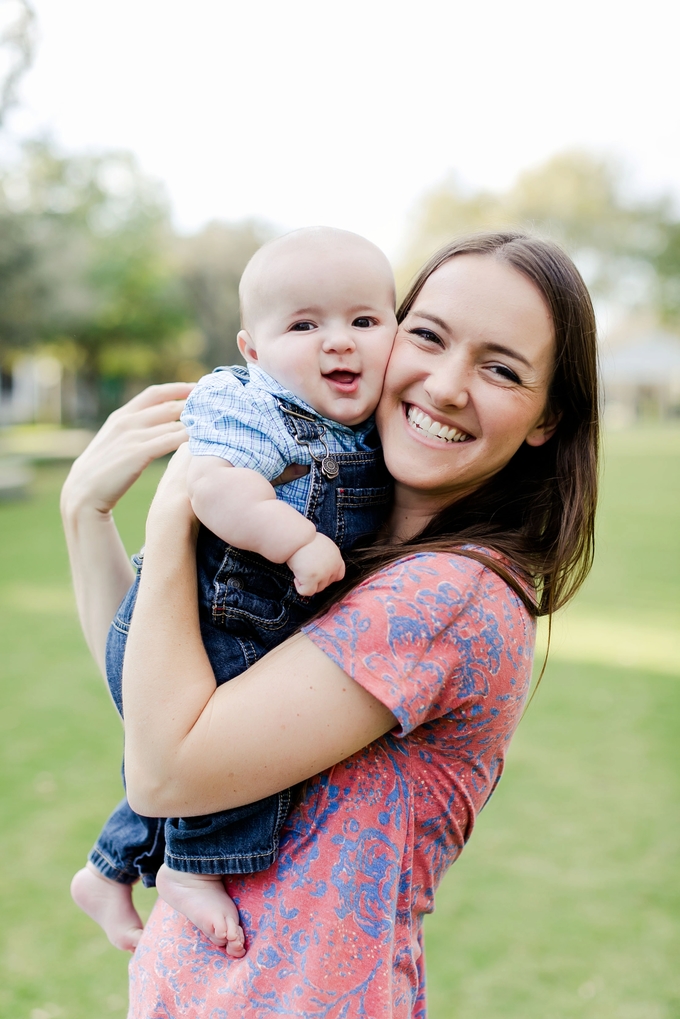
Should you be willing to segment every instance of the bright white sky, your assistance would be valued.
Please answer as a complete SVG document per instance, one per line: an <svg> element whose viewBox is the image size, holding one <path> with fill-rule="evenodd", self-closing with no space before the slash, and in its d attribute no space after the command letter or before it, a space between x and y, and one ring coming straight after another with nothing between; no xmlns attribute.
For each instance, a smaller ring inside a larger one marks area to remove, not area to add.
<svg viewBox="0 0 680 1019"><path fill-rule="evenodd" d="M454 170L468 186L506 187L521 169L540 163L556 151L576 146L624 157L636 192L680 191L680 89L678 83L679 4L674 0L410 0L57 0L34 0L41 34L37 60L22 89L24 110L9 122L14 131L29 133L46 128L65 149L123 148L135 151L144 170L165 181L179 228L194 229L213 216L233 220L256 215L287 228L320 222L355 229L396 255L414 204L423 191Z"/></svg>

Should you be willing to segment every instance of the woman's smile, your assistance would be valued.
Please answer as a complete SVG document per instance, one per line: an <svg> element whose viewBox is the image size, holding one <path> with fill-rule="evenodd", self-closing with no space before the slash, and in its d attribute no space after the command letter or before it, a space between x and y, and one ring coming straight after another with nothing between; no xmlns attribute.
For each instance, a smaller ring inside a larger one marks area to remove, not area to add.
<svg viewBox="0 0 680 1019"><path fill-rule="evenodd" d="M413 404L403 404L407 420L410 426L425 439L448 442L465 442L474 441L474 437L454 425L448 424L440 420L432 418L427 412Z"/></svg>

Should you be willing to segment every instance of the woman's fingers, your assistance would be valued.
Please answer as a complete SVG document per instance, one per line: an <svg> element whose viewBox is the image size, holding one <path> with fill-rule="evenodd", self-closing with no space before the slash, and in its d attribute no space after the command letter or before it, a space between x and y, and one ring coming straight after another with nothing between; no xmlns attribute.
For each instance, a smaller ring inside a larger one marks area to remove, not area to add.
<svg viewBox="0 0 680 1019"><path fill-rule="evenodd" d="M185 429L181 424L177 423L175 428L166 427L156 435L151 437L147 436L146 443L149 458L149 462L167 454L175 451L188 440L188 435Z"/></svg>
<svg viewBox="0 0 680 1019"><path fill-rule="evenodd" d="M122 434L127 431L150 427L178 420L185 405L185 401L177 401L173 400L133 410L128 403L116 411L106 421L98 435L106 437L110 434Z"/></svg>
<svg viewBox="0 0 680 1019"><path fill-rule="evenodd" d="M155 459L175 450L186 441L187 433L179 419L186 397L194 386L184 383L171 383L149 387L110 416L81 456L75 461L64 489L65 497L73 499L81 505L90 505L103 512L110 511L147 466Z"/></svg>
<svg viewBox="0 0 680 1019"><path fill-rule="evenodd" d="M194 387L194 383L175 382L149 386L123 406L118 412L128 410L132 412L159 404L171 401L184 401L189 395Z"/></svg>
<svg viewBox="0 0 680 1019"><path fill-rule="evenodd" d="M140 421L135 418L128 423L125 429L120 431L116 436L117 440L116 445L125 444L133 445L140 444L164 434L187 433L184 425L176 419L158 423Z"/></svg>
<svg viewBox="0 0 680 1019"><path fill-rule="evenodd" d="M185 406L185 401L169 401L139 410L121 420L129 427L144 427L178 420Z"/></svg>

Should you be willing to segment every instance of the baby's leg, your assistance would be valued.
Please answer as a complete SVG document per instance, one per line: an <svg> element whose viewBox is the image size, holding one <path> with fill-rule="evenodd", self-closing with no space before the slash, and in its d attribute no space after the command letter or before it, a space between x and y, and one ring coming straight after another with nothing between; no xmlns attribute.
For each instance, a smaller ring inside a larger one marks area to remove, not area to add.
<svg viewBox="0 0 680 1019"><path fill-rule="evenodd" d="M156 883L159 894L168 904L185 916L209 938L214 944L225 947L228 955L239 958L246 954L244 934L239 922L238 908L226 891L223 876L183 872L169 869L165 863L157 873Z"/></svg>
<svg viewBox="0 0 680 1019"><path fill-rule="evenodd" d="M132 885L119 883L106 877L97 870L92 863L88 862L85 868L79 871L72 880L71 889L72 898L81 909L101 926L111 943L121 950L134 952L143 930L143 925L140 917L133 904L132 897Z"/></svg>

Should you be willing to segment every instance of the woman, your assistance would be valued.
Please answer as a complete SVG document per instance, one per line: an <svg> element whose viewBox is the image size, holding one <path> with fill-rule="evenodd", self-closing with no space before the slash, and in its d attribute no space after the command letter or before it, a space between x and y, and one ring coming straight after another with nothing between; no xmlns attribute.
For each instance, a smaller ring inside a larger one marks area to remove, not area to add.
<svg viewBox="0 0 680 1019"><path fill-rule="evenodd" d="M424 978L420 944L422 914L433 909L433 889L467 842L476 816L499 780L509 740L519 720L530 678L535 616L551 612L574 595L591 561L597 461L597 397L594 317L587 291L569 259L553 245L515 234L495 234L454 243L433 257L420 274L400 310L400 325L377 418L387 463L395 481L394 507L383 540L355 563L355 586L308 627L234 681L217 690L198 632L193 544L196 531L183 483L187 456L175 456L150 510L143 577L127 650L124 686L128 796L135 810L154 816L201 814L233 807L301 782L299 802L285 825L279 861L271 870L229 883L249 940L244 960L231 960L162 902L156 906L131 965L131 1014L135 1019L251 1015L408 1017L424 1015ZM86 635L100 661L106 628L130 575L108 511L149 459L181 442L175 407L162 401L167 389L123 408L104 431L65 489L64 512Z"/></svg>

